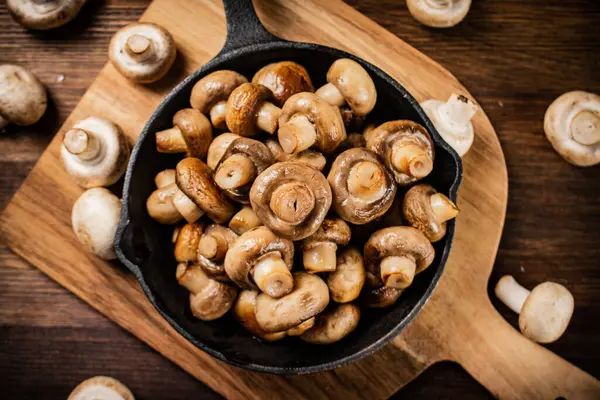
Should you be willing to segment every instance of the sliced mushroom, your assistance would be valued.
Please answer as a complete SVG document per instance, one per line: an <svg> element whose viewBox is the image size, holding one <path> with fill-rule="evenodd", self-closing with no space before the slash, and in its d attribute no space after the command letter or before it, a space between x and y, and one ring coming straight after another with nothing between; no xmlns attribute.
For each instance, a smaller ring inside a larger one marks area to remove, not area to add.
<svg viewBox="0 0 600 400"><path fill-rule="evenodd" d="M305 150L296 154L289 154L285 152L277 140L273 139L266 139L265 144L278 162L292 161L306 164L320 171L324 169L327 161L324 155L317 151L310 149Z"/></svg>
<svg viewBox="0 0 600 400"><path fill-rule="evenodd" d="M5 64L0 66L0 129L10 123L23 126L31 125L39 121L46 111L47 105L47 95L44 87L36 75L21 67L16 65Z"/></svg>
<svg viewBox="0 0 600 400"><path fill-rule="evenodd" d="M433 123L441 137L462 157L469 151L474 139L474 132L471 120L478 109L477 105L462 95L452 94L447 102L436 100L427 100L420 104Z"/></svg>
<svg viewBox="0 0 600 400"><path fill-rule="evenodd" d="M208 149L207 160L207 164L210 169L215 171L219 162L227 150L230 144L235 140L242 137L232 133L223 133L219 135L212 140Z"/></svg>
<svg viewBox="0 0 600 400"><path fill-rule="evenodd" d="M257 296L255 310L256 319L260 328L264 331L270 333L284 331L296 327L305 321L315 316L325 309L329 302L329 292L327 286L323 280L316 275L300 272L294 273L294 289L288 294L280 298L274 298L264 293Z"/></svg>
<svg viewBox="0 0 600 400"><path fill-rule="evenodd" d="M208 226L200 238L197 250L197 255L198 263L211 278L223 281L229 280L224 268L224 263L225 255L238 237L238 235L228 228L220 225L213 224Z"/></svg>
<svg viewBox="0 0 600 400"><path fill-rule="evenodd" d="M278 140L285 153L299 153L313 146L326 154L332 154L346 138L346 133L340 112L313 93L304 92L296 94L290 97L283 106L279 120Z"/></svg>
<svg viewBox="0 0 600 400"><path fill-rule="evenodd" d="M574 301L570 291L560 284L549 282L544 282L530 291L518 284L512 276L506 275L499 280L495 288L495 295L512 310L519 315L519 328L524 335L533 341L541 343L552 343L562 336L569 324L574 308Z"/></svg>
<svg viewBox="0 0 600 400"><path fill-rule="evenodd" d="M373 152L383 159L385 164L394 176L397 183L402 186L411 184L427 176L433 170L434 154L434 147L433 142L427 130L416 122L405 120L397 120L384 123L369 133L367 141L367 149Z"/></svg>
<svg viewBox="0 0 600 400"><path fill-rule="evenodd" d="M63 26L75 18L87 0L7 0L6 5L13 18L22 26L28 29L39 30L47 30Z"/></svg>
<svg viewBox="0 0 600 400"><path fill-rule="evenodd" d="M292 61L284 61L270 64L269 64L260 69L253 77L252 82L257 84L261 84L270 89L274 97L274 104L281 108L289 97L297 93L304 92L314 92L314 87L308 73L304 67L297 63Z"/></svg>
<svg viewBox="0 0 600 400"><path fill-rule="evenodd" d="M353 304L334 304L324 312L316 316L315 325L301 336L301 339L309 343L316 344L329 344L334 343L342 339L356 329L360 319L360 311L359 307Z"/></svg>
<svg viewBox="0 0 600 400"><path fill-rule="evenodd" d="M156 132L156 147L158 152L163 153L186 153L188 157L197 157L202 158L207 155L208 150L212 140L212 128L210 123L206 117L198 111L193 109L184 109L177 112L173 118L173 127L162 131Z"/></svg>
<svg viewBox="0 0 600 400"><path fill-rule="evenodd" d="M231 280L243 289L254 290L258 288L272 297L282 297L293 289L293 279L290 271L293 265L294 248L292 242L277 236L266 227L262 226L250 230L241 235L233 244L226 253L224 266L227 274Z"/></svg>
<svg viewBox="0 0 600 400"><path fill-rule="evenodd" d="M264 131L270 134L274 134L277 130L281 109L268 101L272 96L271 91L266 87L262 85L253 83L244 83L236 88L229 97L226 108L226 123L228 128L234 133L246 137L255 135L259 130Z"/></svg>
<svg viewBox="0 0 600 400"><path fill-rule="evenodd" d="M600 96L582 91L574 91L563 94L552 103L546 112L544 120L544 129L546 136L555 150L568 162L581 167L592 166L600 163Z"/></svg>
<svg viewBox="0 0 600 400"><path fill-rule="evenodd" d="M214 182L212 175L209 169L200 159L190 157L182 160L177 164L176 171L176 179L178 188L199 207L216 223L224 223L228 221L236 211L235 207L231 202L218 188Z"/></svg>
<svg viewBox="0 0 600 400"><path fill-rule="evenodd" d="M204 229L204 225L200 223L193 223L186 224L174 232L174 252L175 260L180 263L183 262L196 263L198 260L198 248Z"/></svg>
<svg viewBox="0 0 600 400"><path fill-rule="evenodd" d="M262 223L254 211L250 206L245 206L233 216L229 223L229 228L238 235L242 234L253 228L263 225Z"/></svg>
<svg viewBox="0 0 600 400"><path fill-rule="evenodd" d="M77 184L84 188L88 188L112 185L120 179L126 170L130 154L130 146L128 140L120 128L111 122L97 117L89 117L78 122L69 130L64 135L61 148L61 158L67 172Z"/></svg>
<svg viewBox="0 0 600 400"><path fill-rule="evenodd" d="M349 243L351 235L350 227L342 219L336 218L334 219L324 219L321 225L315 233L303 240L302 244L303 256L303 264L306 271L310 273L333 272L336 268L336 254L338 245L345 246Z"/></svg>
<svg viewBox="0 0 600 400"><path fill-rule="evenodd" d="M331 299L338 303L348 303L358 298L366 280L366 270L361 252L355 248L350 247L343 250L337 257L337 265L335 271L330 273L327 278L327 284L329 288Z"/></svg>
<svg viewBox="0 0 600 400"><path fill-rule="evenodd" d="M418 184L409 189L405 195L403 203L403 216L409 225L423 232L428 239L432 242L436 242L440 240L445 236L446 230L446 221L453 219L458 215L459 210L453 202L441 193L439 193L431 186L427 184Z"/></svg>
<svg viewBox="0 0 600 400"><path fill-rule="evenodd" d="M138 83L150 83L160 80L168 71L174 63L176 56L176 46L173 38L167 30L154 23L133 23L119 30L112 38L109 47L109 58L113 65L125 78Z"/></svg>
<svg viewBox="0 0 600 400"><path fill-rule="evenodd" d="M234 71L228 70L220 70L211 73L199 80L194 86L191 93L190 100L191 106L202 113L209 114L213 126L218 129L227 129L226 120L226 109L227 101L231 93L240 85L249 82L244 76Z"/></svg>
<svg viewBox="0 0 600 400"><path fill-rule="evenodd" d="M130 390L123 384L114 378L103 376L96 376L80 383L70 394L67 400L135 400L134 396Z"/></svg>
<svg viewBox="0 0 600 400"><path fill-rule="evenodd" d="M407 5L410 13L416 20L425 25L431 27L442 28L453 27L462 21L468 13L471 5L471 0L407 0Z"/></svg>
<svg viewBox="0 0 600 400"><path fill-rule="evenodd" d="M250 200L252 207L264 225L280 236L293 240L301 240L315 233L323 221L330 207L332 198L331 191L326 179L319 171L304 164L296 162L284 162L274 164L257 177L250 191Z"/></svg>
<svg viewBox="0 0 600 400"><path fill-rule="evenodd" d="M205 321L209 321L217 319L221 317L232 308L238 292L236 288L225 283L210 278L199 266L195 265L188 266L185 262L177 265L176 277L180 285L186 288L190 293L190 305L192 313L196 318Z"/></svg>
<svg viewBox="0 0 600 400"><path fill-rule="evenodd" d="M121 207L121 200L105 188L94 188L86 191L78 198L73 207L71 220L73 230L79 242L96 255L105 260L111 260L116 258L116 254L114 250L114 240L117 227L120 219Z"/></svg>
<svg viewBox="0 0 600 400"><path fill-rule="evenodd" d="M424 234L415 228L403 226L380 229L372 235L364 246L364 256L366 267L376 276L380 277L385 286L397 289L406 289L412 282L415 274L422 272L433 262L435 254L434 248Z"/></svg>
<svg viewBox="0 0 600 400"><path fill-rule="evenodd" d="M246 204L249 203L249 193L252 183L256 177L276 161L269 149L262 143L256 140L242 137L232 141L218 163L214 177L216 184L232 199L238 202Z"/></svg>
<svg viewBox="0 0 600 400"><path fill-rule="evenodd" d="M204 213L193 201L180 190L176 183L176 171L172 169L165 170L157 174L155 178L155 182L158 188L149 197L146 204L149 215L158 222L162 224L175 224L183 218L190 224L198 220Z"/></svg>

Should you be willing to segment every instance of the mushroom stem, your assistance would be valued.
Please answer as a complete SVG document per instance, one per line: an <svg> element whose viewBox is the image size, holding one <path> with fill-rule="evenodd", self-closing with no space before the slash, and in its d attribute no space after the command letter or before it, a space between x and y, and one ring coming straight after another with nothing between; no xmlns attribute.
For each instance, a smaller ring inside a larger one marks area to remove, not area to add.
<svg viewBox="0 0 600 400"><path fill-rule="evenodd" d="M253 181L256 176L256 169L254 164L250 158L242 154L235 154L224 160L215 173L214 179L219 187L226 190L233 189L243 186Z"/></svg>
<svg viewBox="0 0 600 400"><path fill-rule="evenodd" d="M447 221L454 218L458 215L459 211L458 207L447 197L443 194L439 193L434 193L430 198L432 212L437 221L440 223Z"/></svg>
<svg viewBox="0 0 600 400"><path fill-rule="evenodd" d="M176 273L176 278L179 284L184 287L190 292L194 294L200 293L208 284L210 279L203 271L201 268L193 267L189 267L182 263L177 266Z"/></svg>
<svg viewBox="0 0 600 400"><path fill-rule="evenodd" d="M329 104L333 106L340 107L347 103L343 95L336 87L336 86L330 83L328 83L323 86L317 90L315 94Z"/></svg>
<svg viewBox="0 0 600 400"><path fill-rule="evenodd" d="M390 256L383 259L380 264L380 272L382 280L387 287L398 289L405 289L412 283L416 270L416 265L415 260L409 257L401 256Z"/></svg>
<svg viewBox="0 0 600 400"><path fill-rule="evenodd" d="M152 41L148 37L138 34L133 34L127 39L125 47L127 54L132 57L139 61L148 60L152 55Z"/></svg>
<svg viewBox="0 0 600 400"><path fill-rule="evenodd" d="M292 275L282 258L279 252L271 252L264 255L256 262L252 273L253 279L257 286L265 293L272 297L277 298L284 296L292 291L294 283Z"/></svg>
<svg viewBox="0 0 600 400"><path fill-rule="evenodd" d="M336 257L337 245L332 242L324 241L326 242L316 242L305 245L303 252L303 264L306 271L310 273L332 272L336 270Z"/></svg>
<svg viewBox="0 0 600 400"><path fill-rule="evenodd" d="M222 129L227 129L226 122L226 109L227 101L220 101L213 106L210 110L210 117L212 124L215 128Z"/></svg>
<svg viewBox="0 0 600 400"><path fill-rule="evenodd" d="M316 141L317 137L317 133L313 125L306 116L298 115L292 118L286 123L279 128L278 134L278 138L281 146L286 153L298 153L311 147Z"/></svg>
<svg viewBox="0 0 600 400"><path fill-rule="evenodd" d="M258 110L256 124L259 129L266 132L270 134L274 134L277 130L279 117L281 113L281 109L273 104L269 102L264 102Z"/></svg>
<svg viewBox="0 0 600 400"><path fill-rule="evenodd" d="M495 293L498 298L513 311L519 315L527 298L531 292L522 286L510 275L506 275L499 280L495 288Z"/></svg>
<svg viewBox="0 0 600 400"><path fill-rule="evenodd" d="M204 234L200 240L198 248L198 253L206 258L210 260L219 261L223 260L225 256L229 246L227 240L221 235L208 235Z"/></svg>
<svg viewBox="0 0 600 400"><path fill-rule="evenodd" d="M573 119L570 126L570 130L572 138L581 145L588 146L594 145L600 142L600 115L589 110L585 110L578 113Z"/></svg>
<svg viewBox="0 0 600 400"><path fill-rule="evenodd" d="M250 206L244 206L240 211L233 216L229 223L229 228L237 234L240 235L247 231L251 229L262 225L262 221L258 217L254 211Z"/></svg>
<svg viewBox="0 0 600 400"><path fill-rule="evenodd" d="M163 153L181 153L187 151L187 145L183 137L180 129L175 126L175 127L165 130L156 133L156 141L157 151Z"/></svg>
<svg viewBox="0 0 600 400"><path fill-rule="evenodd" d="M175 183L176 179L176 174L174 169L167 169L158 173L155 178L155 183L157 187L159 189L164 187L173 183Z"/></svg>
<svg viewBox="0 0 600 400"><path fill-rule="evenodd" d="M352 166L349 172L348 179L348 189L352 196L357 197L363 200L371 202L378 200L384 196L386 192L385 177L385 173L380 166L373 162L369 161L361 161Z"/></svg>
<svg viewBox="0 0 600 400"><path fill-rule="evenodd" d="M189 223L195 222L204 215L204 212L188 197L180 190L176 183L171 183L170 186L173 185L172 203L174 207L181 216Z"/></svg>
<svg viewBox="0 0 600 400"><path fill-rule="evenodd" d="M414 144L407 144L398 142L393 145L391 156L391 163L396 169L406 174L418 179L425 177L433 170L433 161L429 155L419 146Z"/></svg>
<svg viewBox="0 0 600 400"><path fill-rule="evenodd" d="M315 198L313 192L304 183L298 182L290 182L277 187L272 193L269 206L275 215L279 218L291 224L299 224L307 218L315 207Z"/></svg>
<svg viewBox="0 0 600 400"><path fill-rule="evenodd" d="M74 128L68 131L64 136L63 143L68 152L79 157L81 160L91 160L98 156L101 150L100 142L96 139L95 135L89 133L81 129Z"/></svg>
<svg viewBox="0 0 600 400"><path fill-rule="evenodd" d="M463 95L452 94L447 102L439 106L438 111L438 117L437 122L440 123L448 130L459 135L462 133L468 133L468 129L469 123L477 111L477 106Z"/></svg>

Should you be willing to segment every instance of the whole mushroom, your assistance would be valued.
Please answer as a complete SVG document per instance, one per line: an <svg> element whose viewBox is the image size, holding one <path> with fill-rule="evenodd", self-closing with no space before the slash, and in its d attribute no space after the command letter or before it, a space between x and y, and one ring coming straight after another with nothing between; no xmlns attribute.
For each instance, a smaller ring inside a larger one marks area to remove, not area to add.
<svg viewBox="0 0 600 400"><path fill-rule="evenodd" d="M331 299L338 303L348 303L358 298L365 283L366 277L366 270L361 252L355 248L350 247L343 250L338 256L336 269L327 276L327 284L329 288Z"/></svg>
<svg viewBox="0 0 600 400"><path fill-rule="evenodd" d="M286 153L299 153L314 146L324 153L329 154L333 153L346 138L346 133L340 112L313 93L304 92L293 95L286 102L281 110L279 121L278 139L281 146Z"/></svg>
<svg viewBox="0 0 600 400"><path fill-rule="evenodd" d="M212 124L215 128L224 130L227 129L226 121L226 111L227 101L231 93L240 85L249 82L244 76L234 71L228 70L220 70L211 73L199 80L194 86L191 93L190 99L191 107L205 114L209 114Z"/></svg>
<svg viewBox="0 0 600 400"><path fill-rule="evenodd" d="M388 121L379 126L367 135L367 149L373 152L383 159L384 163L392 173L397 183L402 186L407 186L427 176L433 170L434 154L434 147L433 142L427 130L416 122L405 120Z"/></svg>
<svg viewBox="0 0 600 400"><path fill-rule="evenodd" d="M459 210L454 203L443 194L438 192L431 186L427 184L419 184L414 186L406 192L403 202L403 215L408 224L413 227L422 231L431 242L436 242L442 239L446 233L446 222L458 216Z"/></svg>
<svg viewBox="0 0 600 400"><path fill-rule="evenodd" d="M260 131L264 131L270 134L274 134L277 130L281 109L269 101L272 97L271 91L266 87L262 85L253 83L244 83L236 88L229 97L226 108L226 124L230 131L241 136L249 137L254 135Z"/></svg>
<svg viewBox="0 0 600 400"><path fill-rule="evenodd" d="M495 295L512 310L519 315L519 328L524 335L533 341L541 343L552 343L562 336L569 324L574 308L573 296L564 286L551 282L544 282L530 291L518 284L512 276L506 275L499 280L495 288Z"/></svg>
<svg viewBox="0 0 600 400"><path fill-rule="evenodd" d="M253 209L264 224L266 226L278 235L293 240L301 240L315 233L323 221L329 210L332 199L331 189L325 177L317 170L299 162L280 162L272 165L257 177L250 191L250 201Z"/></svg>
<svg viewBox="0 0 600 400"><path fill-rule="evenodd" d="M465 18L469 11L471 4L471 0L407 0L407 5L410 13L416 20L429 27L443 28L452 27L458 24Z"/></svg>
<svg viewBox="0 0 600 400"><path fill-rule="evenodd" d="M22 26L28 29L39 30L47 30L63 26L75 18L87 0L7 0L6 3L8 10L14 19Z"/></svg>
<svg viewBox="0 0 600 400"><path fill-rule="evenodd" d="M302 244L303 258L303 264L306 271L310 273L332 272L336 270L336 254L338 246L345 246L349 243L351 236L350 227L342 219L336 218L334 219L324 219L321 225L315 233L303 240Z"/></svg>
<svg viewBox="0 0 600 400"><path fill-rule="evenodd" d="M238 237L238 235L228 228L220 225L212 224L207 227L200 238L197 249L197 255L198 263L211 278L223 281L228 281L229 279L225 271L224 265L225 255Z"/></svg>
<svg viewBox="0 0 600 400"><path fill-rule="evenodd" d="M195 317L203 321L209 321L217 319L221 317L232 308L238 292L236 288L225 283L212 279L198 265L192 265L188 266L185 262L177 265L176 275L177 281L190 292L190 305L192 313Z"/></svg>
<svg viewBox="0 0 600 400"><path fill-rule="evenodd" d="M269 149L262 143L253 139L242 137L232 141L218 163L214 177L216 184L233 200L245 204L249 203L249 193L252 183L258 175L275 162L275 159Z"/></svg>
<svg viewBox="0 0 600 400"><path fill-rule="evenodd" d="M111 122L97 117L89 117L78 122L69 130L64 135L61 148L61 156L65 169L77 184L84 188L88 188L112 185L120 179L126 170L130 154L130 143L120 128Z"/></svg>
<svg viewBox="0 0 600 400"><path fill-rule="evenodd" d="M322 313L316 316L314 326L301 335L301 340L314 344L329 344L334 343L342 339L356 329L360 319L360 311L359 307L350 303L348 304L335 304Z"/></svg>
<svg viewBox="0 0 600 400"><path fill-rule="evenodd" d="M239 236L230 248L225 257L224 267L227 274L231 280L243 289L250 290L256 290L257 288L271 296L276 298L284 296L292 290L294 284L291 271L293 264L294 247L291 241L277 236L266 227L262 226L250 230Z"/></svg>
<svg viewBox="0 0 600 400"><path fill-rule="evenodd" d="M285 152L277 140L273 139L266 139L265 144L278 162L293 161L306 164L320 171L324 170L327 161L324 155L317 151L310 149L294 154L289 154Z"/></svg>
<svg viewBox="0 0 600 400"><path fill-rule="evenodd" d="M211 170L215 171L219 162L227 150L230 144L235 140L242 137L241 136L228 132L219 135L215 137L210 144L207 155L207 165Z"/></svg>
<svg viewBox="0 0 600 400"><path fill-rule="evenodd" d="M114 240L117 227L119 223L121 210L121 200L105 188L93 188L84 192L76 201L73 207L71 219L72 223L72 228L78 241L88 249L99 257L105 260L111 260L116 258L116 254L114 248Z"/></svg>
<svg viewBox="0 0 600 400"><path fill-rule="evenodd" d="M198 260L198 247L204 231L204 225L200 223L195 222L186 224L180 228L176 229L173 236L174 246L174 252L175 260L179 263L196 263Z"/></svg>
<svg viewBox="0 0 600 400"><path fill-rule="evenodd" d="M415 228L403 226L397 226L379 230L372 235L364 246L364 258L367 269L375 276L380 277L385 286L397 289L406 289L412 282L415 274L422 272L433 262L435 254L433 246L423 233Z"/></svg>
<svg viewBox="0 0 600 400"><path fill-rule="evenodd" d="M360 225L368 223L385 214L390 208L396 195L397 187L392 175L374 153L362 148L353 148L340 154L333 163L327 178L331 187L333 196L333 208L340 217L349 222Z"/></svg>
<svg viewBox="0 0 600 400"><path fill-rule="evenodd" d="M257 84L261 84L270 89L273 94L275 106L282 107L289 97L297 93L304 92L314 92L314 87L308 73L304 67L297 63L292 61L283 61L269 64L261 68L253 77L252 82Z"/></svg>
<svg viewBox="0 0 600 400"><path fill-rule="evenodd" d="M368 308L383 308L388 307L396 303L396 302L403 292L403 290L389 287L384 285L374 288L369 288L365 290L361 293L360 299L360 303L364 306Z"/></svg>
<svg viewBox="0 0 600 400"><path fill-rule="evenodd" d="M242 234L253 228L263 225L261 220L258 217L254 211L250 206L245 206L233 216L229 223L229 228L238 235Z"/></svg>
<svg viewBox="0 0 600 400"><path fill-rule="evenodd" d="M19 66L8 64L0 65L0 130L10 123L23 126L31 125L39 121L45 112L47 107L47 96L45 88L40 81L34 74Z"/></svg>
<svg viewBox="0 0 600 400"><path fill-rule="evenodd" d="M574 165L583 167L596 165L600 163L600 96L582 91L574 91L563 94L552 103L546 112L544 120L544 129L546 136L554 148L565 160Z"/></svg>
<svg viewBox="0 0 600 400"><path fill-rule="evenodd" d="M114 378L103 376L95 376L80 383L70 394L67 400L135 400L134 396L130 390L123 384Z"/></svg>
<svg viewBox="0 0 600 400"><path fill-rule="evenodd" d="M158 81L168 72L175 60L177 51L173 37L165 28L153 23L133 23L122 28L112 37L109 47L109 58L114 67L126 78L136 83L150 83Z"/></svg>
<svg viewBox="0 0 600 400"><path fill-rule="evenodd" d="M149 215L158 222L162 224L175 224L183 218L189 223L193 223L205 214L193 201L180 190L176 183L176 172L173 168L161 172L156 175L155 180L158 189L153 192L149 197L146 204Z"/></svg>
<svg viewBox="0 0 600 400"><path fill-rule="evenodd" d="M185 153L189 157L197 157L202 158L206 156L212 140L212 127L206 116L194 109L184 109L177 112L173 118L173 127L162 131L156 132L156 147L158 152L163 153Z"/></svg>

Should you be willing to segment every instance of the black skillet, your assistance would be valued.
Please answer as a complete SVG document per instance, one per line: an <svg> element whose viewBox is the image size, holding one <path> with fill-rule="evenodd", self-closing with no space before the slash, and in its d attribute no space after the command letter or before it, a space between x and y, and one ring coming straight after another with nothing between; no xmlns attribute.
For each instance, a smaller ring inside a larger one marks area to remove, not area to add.
<svg viewBox="0 0 600 400"><path fill-rule="evenodd" d="M268 63L285 60L294 60L308 69L316 88L323 84L329 66L338 58L353 58L369 72L375 83L379 100L371 116L376 121L399 119L410 119L424 125L433 136L436 154L433 173L425 180L455 202L462 172L461 159L441 138L414 98L399 84L377 67L343 51L314 44L284 41L268 32L258 19L251 0L223 0L227 23L227 40L221 52L204 66L183 81L168 95L152 115L141 134L131 156L124 184L122 214L115 241L118 258L135 275L148 298L164 318L182 335L199 348L217 358L234 365L256 371L283 374L310 373L336 368L367 356L383 346L411 322L431 295L442 274L450 249L454 232L454 222L449 222L446 237L435 245L437 257L431 267L419 275L394 306L379 310L364 310L358 328L346 338L332 345L322 346L307 344L294 337L269 344L252 337L229 315L213 322L202 322L193 317L190 310L188 293L176 282L171 240L172 227L160 225L149 217L146 210L146 200L154 189L154 177L161 170L174 167L180 158L156 153L154 133L171 127L172 117L178 110L189 107L190 92L194 84L205 75L218 69L229 69L237 71L249 78L260 68Z"/></svg>

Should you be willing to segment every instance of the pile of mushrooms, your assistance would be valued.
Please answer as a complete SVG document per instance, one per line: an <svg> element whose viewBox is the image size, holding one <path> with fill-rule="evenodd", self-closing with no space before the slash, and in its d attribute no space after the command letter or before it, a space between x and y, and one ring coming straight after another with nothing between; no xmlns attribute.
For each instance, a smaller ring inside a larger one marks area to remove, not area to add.
<svg viewBox="0 0 600 400"><path fill-rule="evenodd" d="M397 120L375 125L367 120L378 99L373 78L357 61L339 58L330 66L325 84L316 90L306 68L290 60L263 66L251 79L231 70L217 70L198 80L190 94L190 107L179 111L173 116L173 127L156 133L156 152L183 155L175 168L159 172L154 180L157 188L147 199L148 214L159 224L174 225L173 240L177 282L190 293L190 310L200 321L211 321L230 313L251 334L265 341L276 341L292 335L312 344L330 344L343 339L360 324L361 307L376 308L392 306L418 275L432 264L435 254L432 243L444 238L447 222L459 213L455 204L428 184L418 182L432 173L435 156L434 145L428 130L414 121ZM351 238L356 230L370 233L366 240ZM408 226L399 226L403 219Z"/></svg>

